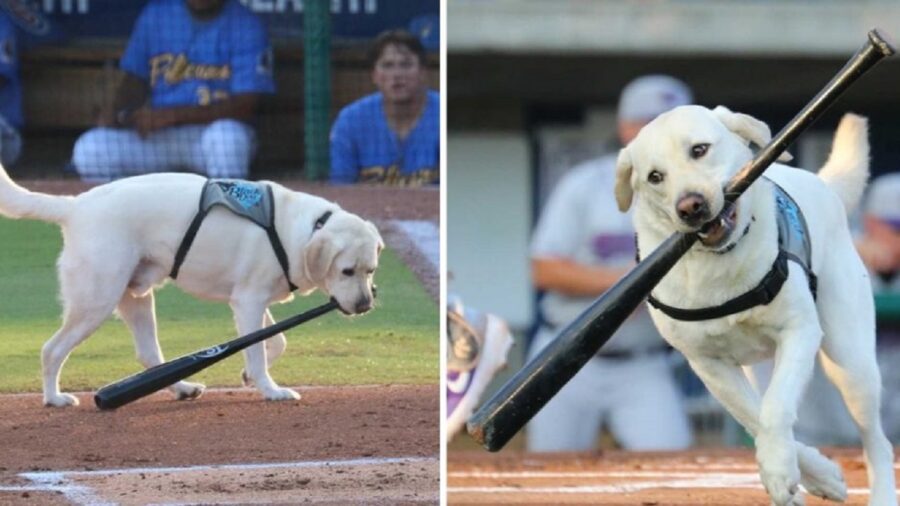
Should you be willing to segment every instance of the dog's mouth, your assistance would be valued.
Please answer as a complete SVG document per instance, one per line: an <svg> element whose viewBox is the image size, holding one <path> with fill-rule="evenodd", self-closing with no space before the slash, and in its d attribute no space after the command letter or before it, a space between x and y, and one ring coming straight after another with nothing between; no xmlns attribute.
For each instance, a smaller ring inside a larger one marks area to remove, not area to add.
<svg viewBox="0 0 900 506"><path fill-rule="evenodd" d="M737 223L737 205L733 202L728 204L719 214L717 218L703 225L698 232L701 243L708 247L714 248L723 245L730 237Z"/></svg>

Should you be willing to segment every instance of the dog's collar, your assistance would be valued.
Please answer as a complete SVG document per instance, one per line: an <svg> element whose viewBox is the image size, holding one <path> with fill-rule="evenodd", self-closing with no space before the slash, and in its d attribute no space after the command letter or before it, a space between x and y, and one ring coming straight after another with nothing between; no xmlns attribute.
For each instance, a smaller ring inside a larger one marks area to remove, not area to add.
<svg viewBox="0 0 900 506"><path fill-rule="evenodd" d="M751 225L755 220L755 218L753 215L750 222L746 226L742 234L734 241L727 244L724 248L718 249L713 249L703 250L712 253L722 255L727 253L733 250L742 239L749 233Z"/></svg>
<svg viewBox="0 0 900 506"><path fill-rule="evenodd" d="M766 305L776 297L789 275L787 260L793 261L803 268L807 276L810 290L815 300L817 292L817 278L812 270L811 259L811 248L805 219L798 205L776 182L769 180L774 186L778 232L778 253L772 267L756 287L718 306L694 309L684 309L666 305L651 295L648 296L648 303L673 319L684 321L700 321L724 317L762 305ZM723 254L732 249L736 241L724 249ZM744 233L749 231L749 223Z"/></svg>
<svg viewBox="0 0 900 506"><path fill-rule="evenodd" d="M324 227L324 226L332 214L332 211L327 211L316 220L313 227L313 232L314 232Z"/></svg>

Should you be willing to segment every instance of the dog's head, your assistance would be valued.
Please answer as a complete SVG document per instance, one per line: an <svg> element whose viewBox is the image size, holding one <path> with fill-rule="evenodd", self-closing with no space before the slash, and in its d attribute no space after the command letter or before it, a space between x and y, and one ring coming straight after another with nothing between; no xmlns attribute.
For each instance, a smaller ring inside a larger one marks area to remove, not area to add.
<svg viewBox="0 0 900 506"><path fill-rule="evenodd" d="M722 106L712 110L699 106L681 106L661 115L644 127L633 141L620 151L617 161L615 194L620 211L626 211L637 197L642 219L661 234L700 231L701 240L706 246L715 248L728 242L732 231L742 227L750 217L740 211L740 202L724 212L724 187L730 179L753 155L749 143L762 146L769 142L771 134L767 125L748 115L733 112ZM779 161L790 160L790 155L784 154Z"/></svg>
<svg viewBox="0 0 900 506"><path fill-rule="evenodd" d="M341 311L347 314L363 314L374 306L375 290L373 279L384 244L379 232L373 224L343 210L336 210L322 226L315 230L304 254L304 266L306 277L313 281L317 287L332 297L340 306Z"/></svg>

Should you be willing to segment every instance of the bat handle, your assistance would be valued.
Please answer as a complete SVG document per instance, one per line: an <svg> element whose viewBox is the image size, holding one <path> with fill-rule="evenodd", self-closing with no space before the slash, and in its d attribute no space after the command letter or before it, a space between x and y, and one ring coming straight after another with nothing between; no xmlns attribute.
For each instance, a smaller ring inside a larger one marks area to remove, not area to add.
<svg viewBox="0 0 900 506"><path fill-rule="evenodd" d="M884 58L893 55L895 51L893 43L885 33L876 28L869 31L867 40L847 62L844 66L794 118L759 151L755 157L734 176L727 186L724 197L730 202L736 200L795 140L833 104L838 97L867 71Z"/></svg>

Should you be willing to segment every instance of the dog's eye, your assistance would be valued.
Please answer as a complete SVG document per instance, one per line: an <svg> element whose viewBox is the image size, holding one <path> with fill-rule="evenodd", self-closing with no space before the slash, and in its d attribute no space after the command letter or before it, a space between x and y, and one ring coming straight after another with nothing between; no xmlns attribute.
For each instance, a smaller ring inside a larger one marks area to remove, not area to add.
<svg viewBox="0 0 900 506"><path fill-rule="evenodd" d="M692 146L690 151L690 155L692 159L698 159L704 156L707 152L710 145L709 143L699 143Z"/></svg>
<svg viewBox="0 0 900 506"><path fill-rule="evenodd" d="M348 268L342 270L342 274L346 276L353 276L355 273L354 269Z"/></svg>
<svg viewBox="0 0 900 506"><path fill-rule="evenodd" d="M648 174L647 178L648 182L655 185L661 183L664 179L664 175L660 172L655 169Z"/></svg>

